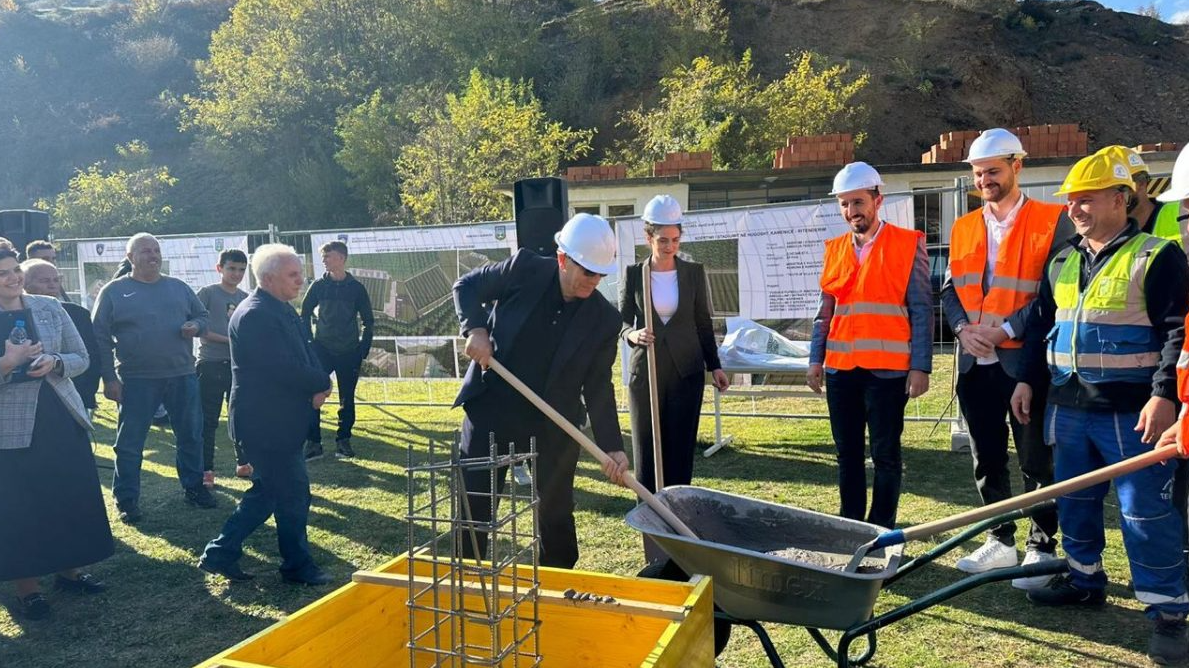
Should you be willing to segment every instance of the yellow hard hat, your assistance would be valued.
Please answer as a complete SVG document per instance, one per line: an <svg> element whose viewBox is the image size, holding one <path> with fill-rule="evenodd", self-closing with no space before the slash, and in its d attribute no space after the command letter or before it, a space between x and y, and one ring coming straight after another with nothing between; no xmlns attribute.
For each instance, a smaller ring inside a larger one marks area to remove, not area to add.
<svg viewBox="0 0 1189 668"><path fill-rule="evenodd" d="M1128 166L1130 172L1133 177L1137 174L1144 172L1148 172L1148 167L1138 152L1128 147L1120 145L1111 145L1101 149L1094 155L1106 155Z"/></svg>
<svg viewBox="0 0 1189 668"><path fill-rule="evenodd" d="M1130 170L1126 163L1104 154L1099 153L1081 159L1071 168L1059 190L1053 194L1059 196L1073 193L1107 189L1122 186L1134 190L1135 186Z"/></svg>

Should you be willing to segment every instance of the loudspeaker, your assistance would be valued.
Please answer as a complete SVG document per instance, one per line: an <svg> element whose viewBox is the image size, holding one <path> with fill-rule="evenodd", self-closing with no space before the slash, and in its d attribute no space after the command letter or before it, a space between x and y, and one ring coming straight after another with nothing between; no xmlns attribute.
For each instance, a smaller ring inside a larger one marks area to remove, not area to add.
<svg viewBox="0 0 1189 668"><path fill-rule="evenodd" d="M10 241L23 258L26 245L30 242L36 240L48 240L49 234L49 213L36 210L2 210L0 214L0 236Z"/></svg>
<svg viewBox="0 0 1189 668"><path fill-rule="evenodd" d="M558 248L553 238L566 222L568 210L568 196L566 180L554 177L521 179L514 183L514 206L518 245L519 248L525 248L544 256L553 256Z"/></svg>

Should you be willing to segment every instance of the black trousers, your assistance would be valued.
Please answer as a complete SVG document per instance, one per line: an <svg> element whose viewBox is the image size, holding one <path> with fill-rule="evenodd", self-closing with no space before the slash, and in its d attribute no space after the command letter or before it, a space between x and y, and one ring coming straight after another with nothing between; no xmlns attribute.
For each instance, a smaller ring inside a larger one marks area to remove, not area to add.
<svg viewBox="0 0 1189 668"><path fill-rule="evenodd" d="M313 347L325 372L335 374L339 399L338 422L336 441L350 439L356 418L355 405L355 393L359 378L362 361L357 352L353 351L341 354L332 353L315 342ZM315 411L307 439L316 443L321 443L320 411Z"/></svg>
<svg viewBox="0 0 1189 668"><path fill-rule="evenodd" d="M984 505L1011 498L1012 494L1007 440L1009 423L1021 469L1025 493L1053 482L1053 450L1044 440L1044 414L1048 387L1033 388L1030 423L1025 426L1016 420L1010 411L1010 398L1018 381L1009 376L1000 363L990 365L976 365L958 377L957 390L961 410L969 428L975 481ZM1055 550L1058 527L1057 514L1055 510L1032 518L1026 546L1048 552ZM1015 545L1015 523L1008 522L991 529L992 536L1007 545Z"/></svg>
<svg viewBox="0 0 1189 668"><path fill-rule="evenodd" d="M538 490L538 530L540 537L539 563L544 566L572 569L579 557L574 515L574 480L579 451L578 443L542 424L539 419L527 418L519 421L508 415L499 420L482 416L473 418L469 413L462 424L461 447L464 457L487 457L490 453L490 434L494 434L499 452L506 455L509 443L515 443L518 452L528 452L530 437L536 436L537 452L533 473ZM487 470L472 470L463 474L473 520L487 522L493 517L491 498L491 476ZM463 557L473 558L486 555L488 541L485 532L476 531L480 555L475 555L470 535L462 536L460 547ZM507 466L496 472L497 492L502 494L507 480Z"/></svg>
<svg viewBox="0 0 1189 668"><path fill-rule="evenodd" d="M658 354L658 393L664 482L666 486L690 484L692 477L696 442L705 383L705 373L700 373L682 378L668 354ZM655 471L648 376L644 374L632 374L628 385L630 421L632 430L633 458L638 479L650 491L655 492Z"/></svg>
<svg viewBox="0 0 1189 668"><path fill-rule="evenodd" d="M827 402L839 469L840 516L890 528L895 526L902 475L901 442L907 398L905 377L879 378L864 368L825 374ZM865 457L865 430L869 432L874 470L871 507L868 514Z"/></svg>
<svg viewBox="0 0 1189 668"><path fill-rule="evenodd" d="M213 471L216 435L223 406L228 399L232 381L231 362L227 361L198 361L196 369L202 413L202 430L204 471ZM234 442L237 464L246 464L247 460L240 443Z"/></svg>

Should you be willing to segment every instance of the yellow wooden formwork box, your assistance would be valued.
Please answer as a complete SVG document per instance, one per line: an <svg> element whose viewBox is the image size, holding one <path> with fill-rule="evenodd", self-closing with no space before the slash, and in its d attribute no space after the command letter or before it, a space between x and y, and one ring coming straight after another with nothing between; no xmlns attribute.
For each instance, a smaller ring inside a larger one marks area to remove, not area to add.
<svg viewBox="0 0 1189 668"><path fill-rule="evenodd" d="M539 571L541 624L538 635L542 665L548 668L709 668L714 666L712 582L709 577L697 576L689 582L674 582L541 567ZM408 555L403 555L372 571L357 573L351 582L255 635L199 664L196 668L399 668L409 667L409 632L408 589L400 584L408 581ZM616 604L579 605L557 594L568 589L616 598ZM415 560L415 575L432 575L432 565Z"/></svg>

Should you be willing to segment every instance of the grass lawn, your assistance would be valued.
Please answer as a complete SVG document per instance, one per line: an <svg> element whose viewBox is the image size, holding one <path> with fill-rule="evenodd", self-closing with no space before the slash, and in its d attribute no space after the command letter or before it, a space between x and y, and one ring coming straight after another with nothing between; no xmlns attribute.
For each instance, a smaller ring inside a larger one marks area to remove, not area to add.
<svg viewBox="0 0 1189 668"><path fill-rule="evenodd" d="M274 531L264 527L250 540L242 566L260 576L249 584L232 586L197 570L194 565L205 542L214 536L247 485L231 476L234 463L230 444L222 438L217 456L219 509L199 510L185 505L174 474L172 446L164 431L154 427L146 451L141 505L146 519L135 528L113 523L117 554L92 570L110 585L109 593L89 599L49 592L56 616L49 622L23 622L9 612L15 600L11 587L0 587L0 668L189 666L249 636L332 590L291 587L279 581ZM873 666L1149 666L1144 653L1150 626L1126 586L1129 575L1118 528L1117 503L1109 496L1106 567L1111 580L1108 604L1101 611L1036 609L1006 583L985 586L882 630ZM436 407L362 407L354 441L359 458L346 463L328 459L310 465L314 499L309 533L316 560L344 584L354 569L372 567L407 549L405 462L409 445L422 452L429 439L449 440L461 414ZM725 418L725 430L735 436L735 445L696 463L694 484L825 512L837 512L834 456L826 420ZM977 505L969 455L951 453L945 424L930 438L931 423L908 423L904 445L905 474L900 513L901 525L924 523ZM644 566L640 537L621 520L634 503L627 491L607 484L590 458L580 464L577 500L582 569L632 575ZM972 544L906 578L881 596L876 612L886 610L959 579L953 563L977 544ZM832 666L801 628L768 626L788 666ZM740 627L718 665L755 668L769 665L753 635ZM950 372L946 359L939 358L932 392L910 406L909 414L936 415L948 405ZM389 396L415 401L443 401L453 396L450 384L401 383ZM97 414L98 463L111 465L115 413L109 403ZM821 413L825 403L814 399L764 399L756 404L760 412ZM751 399L729 397L728 409L751 410ZM106 499L110 505L110 470L100 469ZM713 437L713 419L702 420L702 439ZM380 389L364 384L363 396L380 397ZM915 555L931 545L917 542L907 549ZM620 416L626 438L627 414Z"/></svg>

